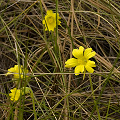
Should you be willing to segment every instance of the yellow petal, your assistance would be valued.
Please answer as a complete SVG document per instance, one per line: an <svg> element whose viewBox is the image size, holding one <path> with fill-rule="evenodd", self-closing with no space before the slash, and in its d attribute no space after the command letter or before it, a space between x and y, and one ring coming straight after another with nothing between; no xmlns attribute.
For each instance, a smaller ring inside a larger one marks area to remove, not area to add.
<svg viewBox="0 0 120 120"><path fill-rule="evenodd" d="M14 92L18 89L16 88L12 89L9 91Z"/></svg>
<svg viewBox="0 0 120 120"><path fill-rule="evenodd" d="M57 24L60 25L61 23L62 22L58 19L62 19L58 16L60 15L57 13Z"/></svg>
<svg viewBox="0 0 120 120"><path fill-rule="evenodd" d="M45 30L46 31L49 29L46 27Z"/></svg>
<svg viewBox="0 0 120 120"><path fill-rule="evenodd" d="M79 51L81 51L83 53L84 48L85 47L81 46L79 47Z"/></svg>
<svg viewBox="0 0 120 120"><path fill-rule="evenodd" d="M73 49L72 53L74 57L79 58L80 54L78 49Z"/></svg>
<svg viewBox="0 0 120 120"><path fill-rule="evenodd" d="M72 53L74 57L79 58L83 56L83 52L84 48L81 46L80 45L79 49L73 49L73 52Z"/></svg>
<svg viewBox="0 0 120 120"><path fill-rule="evenodd" d="M14 68L16 73L19 73L19 69L21 69L17 66L19 65L15 65Z"/></svg>
<svg viewBox="0 0 120 120"><path fill-rule="evenodd" d="M51 10L47 10L47 15L49 15L53 14L53 11Z"/></svg>
<svg viewBox="0 0 120 120"><path fill-rule="evenodd" d="M84 65L79 65L75 67L75 75L80 75L78 73L85 71L84 70Z"/></svg>
<svg viewBox="0 0 120 120"><path fill-rule="evenodd" d="M84 57L87 59L89 59L94 56L95 56L96 52L91 52L92 50L92 48L87 48L84 53Z"/></svg>
<svg viewBox="0 0 120 120"><path fill-rule="evenodd" d="M45 20L43 20L42 23L45 24Z"/></svg>
<svg viewBox="0 0 120 120"><path fill-rule="evenodd" d="M95 70L91 67L87 65L85 66L86 70L90 73L93 73L94 71Z"/></svg>
<svg viewBox="0 0 120 120"><path fill-rule="evenodd" d="M94 61L88 60L86 64L87 65L91 67L96 67L96 66Z"/></svg>
<svg viewBox="0 0 120 120"><path fill-rule="evenodd" d="M57 19L61 19L61 16L60 18L59 13L57 13Z"/></svg>
<svg viewBox="0 0 120 120"><path fill-rule="evenodd" d="M68 59L65 63L66 64L65 67L71 68L69 67L74 67L78 64L78 60L74 58L70 58L72 59Z"/></svg>
<svg viewBox="0 0 120 120"><path fill-rule="evenodd" d="M12 95L12 93L9 93L10 98Z"/></svg>
<svg viewBox="0 0 120 120"><path fill-rule="evenodd" d="M91 53L92 49L93 48L87 48L84 53L84 55L86 58L88 54Z"/></svg>
<svg viewBox="0 0 120 120"><path fill-rule="evenodd" d="M50 31L52 30L53 32L55 27L56 29L56 24L54 23L50 25L48 25L49 32Z"/></svg>
<svg viewBox="0 0 120 120"><path fill-rule="evenodd" d="M6 76L11 74L15 72L15 70L13 67L7 70L9 71L6 73Z"/></svg>
<svg viewBox="0 0 120 120"><path fill-rule="evenodd" d="M61 25L61 21L58 20L57 23L59 25Z"/></svg>
<svg viewBox="0 0 120 120"><path fill-rule="evenodd" d="M11 93L9 93L9 95L11 98L10 99L15 102L16 101L19 99L20 95L20 90L15 88L13 89L11 89Z"/></svg>
<svg viewBox="0 0 120 120"><path fill-rule="evenodd" d="M91 57L95 56L96 52L92 52L87 55L87 59L90 59Z"/></svg>
<svg viewBox="0 0 120 120"><path fill-rule="evenodd" d="M13 68L8 69L8 72L15 72L15 68L11 67Z"/></svg>

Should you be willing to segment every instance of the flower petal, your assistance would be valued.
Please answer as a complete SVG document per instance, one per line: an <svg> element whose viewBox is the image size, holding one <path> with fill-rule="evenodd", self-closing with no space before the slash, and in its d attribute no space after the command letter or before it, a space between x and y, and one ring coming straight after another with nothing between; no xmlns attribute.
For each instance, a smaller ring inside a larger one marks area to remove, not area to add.
<svg viewBox="0 0 120 120"><path fill-rule="evenodd" d="M86 70L90 73L93 73L94 71L95 70L91 67L87 65L85 66Z"/></svg>
<svg viewBox="0 0 120 120"><path fill-rule="evenodd" d="M47 10L47 15L51 15L54 14L52 10Z"/></svg>
<svg viewBox="0 0 120 120"><path fill-rule="evenodd" d="M45 20L43 20L42 23L45 24Z"/></svg>
<svg viewBox="0 0 120 120"><path fill-rule="evenodd" d="M75 75L79 75L78 73L85 71L84 70L84 65L79 65L75 67ZM77 73L78 74L76 74L76 73Z"/></svg>
<svg viewBox="0 0 120 120"><path fill-rule="evenodd" d="M79 47L80 57L83 56L84 47L82 46Z"/></svg>
<svg viewBox="0 0 120 120"><path fill-rule="evenodd" d="M79 50L77 49L73 49L72 53L74 57L78 58L80 55Z"/></svg>
<svg viewBox="0 0 120 120"><path fill-rule="evenodd" d="M54 28L56 28L56 24L54 23L55 24L48 25L48 27L49 31L54 31Z"/></svg>
<svg viewBox="0 0 120 120"><path fill-rule="evenodd" d="M84 53L84 55L86 58L88 54L91 53L92 49L93 48L87 48Z"/></svg>
<svg viewBox="0 0 120 120"><path fill-rule="evenodd" d="M96 52L94 52L96 51L92 52L87 55L87 59L89 59L94 56L95 56Z"/></svg>
<svg viewBox="0 0 120 120"><path fill-rule="evenodd" d="M91 67L96 67L95 62L90 60L87 60L89 61L85 64Z"/></svg>
<svg viewBox="0 0 120 120"><path fill-rule="evenodd" d="M74 57L79 58L84 55L83 54L84 47L80 46L79 49L73 49L73 52L72 53Z"/></svg>
<svg viewBox="0 0 120 120"><path fill-rule="evenodd" d="M15 72L15 68L11 67L13 68L8 69L8 72Z"/></svg>
<svg viewBox="0 0 120 120"><path fill-rule="evenodd" d="M58 19L61 19L61 17L59 17L59 13L57 13L57 24L60 25L61 25L61 21Z"/></svg>
<svg viewBox="0 0 120 120"><path fill-rule="evenodd" d="M11 88L11 93L9 93L9 95L11 98L10 99L15 102L16 101L19 99L20 95L20 90L16 88L12 89Z"/></svg>
<svg viewBox="0 0 120 120"><path fill-rule="evenodd" d="M86 59L90 59L91 57L95 56L96 52L95 51L91 52L92 50L92 48L87 48L84 53L84 55Z"/></svg>
<svg viewBox="0 0 120 120"><path fill-rule="evenodd" d="M96 66L94 61L88 60L85 66L86 70L90 73L93 73L94 71L95 70L91 67L96 67Z"/></svg>
<svg viewBox="0 0 120 120"><path fill-rule="evenodd" d="M14 73L15 71L16 70L12 67L13 68L8 69L8 73L7 71L6 76Z"/></svg>
<svg viewBox="0 0 120 120"><path fill-rule="evenodd" d="M13 88L15 89L12 89L9 91L13 92L17 91L17 88Z"/></svg>
<svg viewBox="0 0 120 120"><path fill-rule="evenodd" d="M14 68L16 73L19 73L19 69L20 69L18 65L15 65Z"/></svg>
<svg viewBox="0 0 120 120"><path fill-rule="evenodd" d="M68 59L65 63L66 64L65 67L70 68L70 67L74 67L78 64L78 60L74 58L70 58L72 59Z"/></svg>

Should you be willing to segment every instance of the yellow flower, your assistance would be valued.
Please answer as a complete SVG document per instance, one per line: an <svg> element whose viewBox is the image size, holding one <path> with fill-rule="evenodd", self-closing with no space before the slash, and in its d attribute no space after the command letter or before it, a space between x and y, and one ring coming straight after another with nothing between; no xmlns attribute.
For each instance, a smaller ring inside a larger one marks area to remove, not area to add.
<svg viewBox="0 0 120 120"><path fill-rule="evenodd" d="M57 25L60 25L61 22L58 20L62 18L59 17L59 15L57 12L57 16L56 15L56 13L52 13L54 12L52 10L48 10L44 20L42 21L44 25L45 23L45 29L46 27L45 31L49 30L50 31L54 31L54 28L56 28L56 18L57 17L57 21Z"/></svg>
<svg viewBox="0 0 120 120"><path fill-rule="evenodd" d="M75 58L71 58L66 61L65 63L66 65L64 66L68 68L75 67L75 72L74 70L75 75L80 75L77 73L84 72L86 69L89 73L93 73L94 71L95 70L91 67L96 67L95 62L90 60L89 59L94 56L95 56L96 52L93 51L92 53L92 48L87 48L84 52L84 47L80 46L79 49L73 49L72 53Z"/></svg>
<svg viewBox="0 0 120 120"><path fill-rule="evenodd" d="M21 66L15 65L15 66L10 68L9 70L8 68L8 73L7 71L6 76L13 73L15 79L22 78L24 77L23 73L25 74L29 72L28 71L26 68L23 72L23 68L22 64ZM28 76L27 75L27 77L28 77Z"/></svg>
<svg viewBox="0 0 120 120"><path fill-rule="evenodd" d="M10 95L8 96L12 97L10 98L13 102L17 101L20 97L20 95L24 95L30 93L31 93L31 89L28 87L23 87L20 89L15 88L10 90L12 92L8 94Z"/></svg>
<svg viewBox="0 0 120 120"><path fill-rule="evenodd" d="M9 95L11 98L10 99L15 102L16 101L19 99L20 95L20 89L14 88L15 89L11 89L11 93L9 93Z"/></svg>

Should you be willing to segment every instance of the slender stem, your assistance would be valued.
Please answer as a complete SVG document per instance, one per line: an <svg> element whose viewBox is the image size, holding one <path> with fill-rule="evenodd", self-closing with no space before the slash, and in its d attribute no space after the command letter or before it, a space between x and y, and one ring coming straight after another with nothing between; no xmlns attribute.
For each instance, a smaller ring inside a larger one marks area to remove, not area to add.
<svg viewBox="0 0 120 120"><path fill-rule="evenodd" d="M37 116L35 108L35 104L33 91L30 89L31 93L31 95L33 106L33 110L34 116L34 120L37 120Z"/></svg>
<svg viewBox="0 0 120 120"><path fill-rule="evenodd" d="M58 40L58 19L57 21L58 17L58 0L56 0L56 32L55 45L55 53L58 59L59 53L58 55L59 51Z"/></svg>
<svg viewBox="0 0 120 120"><path fill-rule="evenodd" d="M97 112L98 116L98 120L101 120L99 110L95 99L94 92L93 94L93 98L94 102ZM92 93L93 91L93 86L92 82L91 75L89 75L90 83Z"/></svg>

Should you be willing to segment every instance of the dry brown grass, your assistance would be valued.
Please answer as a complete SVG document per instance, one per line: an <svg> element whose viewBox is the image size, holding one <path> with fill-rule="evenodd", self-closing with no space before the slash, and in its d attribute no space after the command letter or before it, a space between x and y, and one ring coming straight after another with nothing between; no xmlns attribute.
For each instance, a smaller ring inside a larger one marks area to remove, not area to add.
<svg viewBox="0 0 120 120"><path fill-rule="evenodd" d="M18 120L34 120L33 104L31 98L28 94L23 101L13 104L10 100L8 94L15 85L10 76L6 77L5 74L9 68L19 63L23 65L26 65L30 72L31 78L27 81L21 81L21 86L30 86L34 93L35 104L36 112L38 120L77 120L79 119L84 120L119 120L120 113L119 104L120 94L119 90L120 76L120 10L120 2L116 0L72 0L59 0L56 7L56 1L52 0L22 0L18 1L10 0L0 0L0 20L1 18L0 27L0 119L3 120ZM91 74L86 73L84 81L83 78L83 73L76 77L73 73L73 69L67 69L64 67L65 61L71 57L73 48L77 48L82 45L86 48L91 47L97 53L94 59L96 63L95 73ZM58 27L57 42L59 50L58 56L54 50L54 41L56 33L52 34L44 31L43 27L42 20L47 10L51 9L55 12L57 6L61 20L61 26Z"/></svg>

